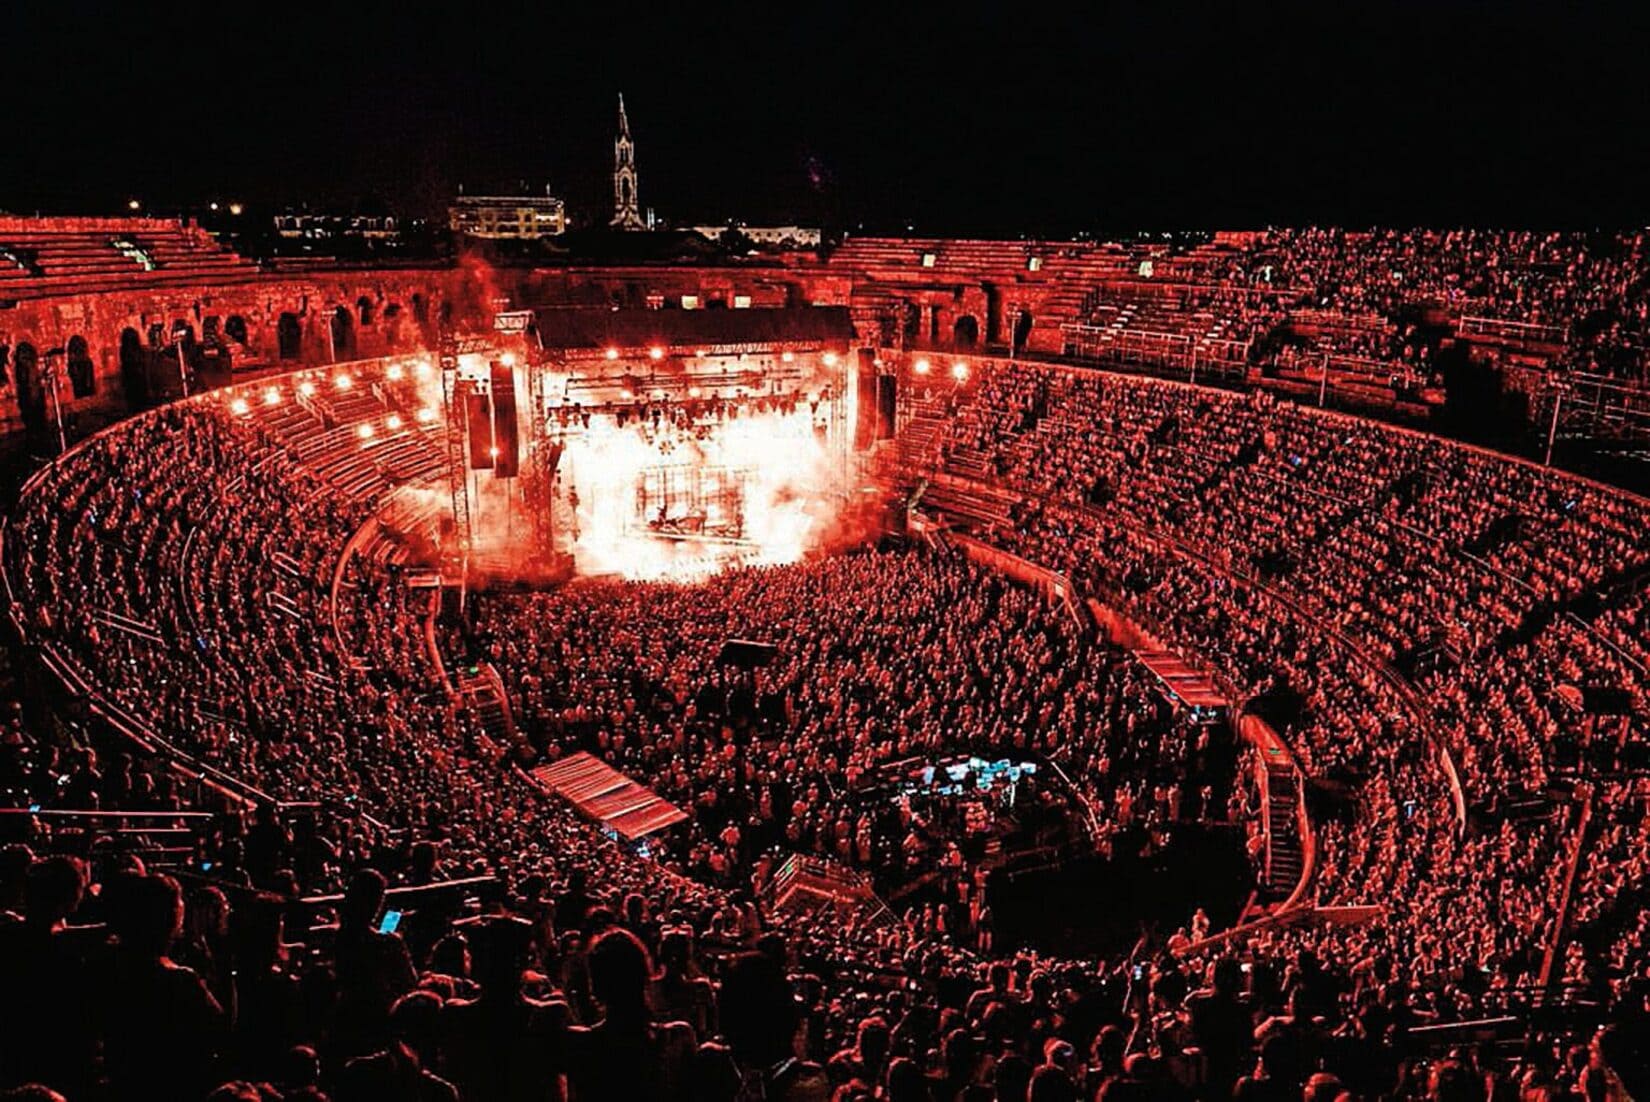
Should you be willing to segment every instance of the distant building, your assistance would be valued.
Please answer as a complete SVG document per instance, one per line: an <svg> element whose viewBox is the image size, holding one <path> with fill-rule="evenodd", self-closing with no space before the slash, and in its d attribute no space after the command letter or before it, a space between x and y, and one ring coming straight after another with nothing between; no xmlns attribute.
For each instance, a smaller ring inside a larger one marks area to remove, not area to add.
<svg viewBox="0 0 1650 1102"><path fill-rule="evenodd" d="M402 225L396 216L384 214L344 214L299 210L283 212L274 216L274 227L278 236L288 241L317 243L355 240L392 244L402 235Z"/></svg>
<svg viewBox="0 0 1650 1102"><path fill-rule="evenodd" d="M781 249L801 249L818 248L822 239L822 232L819 228L791 225L751 226L740 223L725 226L707 225L689 227L695 232L709 239L719 241L730 228L756 245Z"/></svg>
<svg viewBox="0 0 1650 1102"><path fill-rule="evenodd" d="M613 180L614 188L614 213L609 225L625 231L650 229L649 220L644 220L640 212L637 188L637 175L634 158L634 145L631 138L622 93L619 97L619 129L615 141Z"/></svg>
<svg viewBox="0 0 1650 1102"><path fill-rule="evenodd" d="M547 192L544 196L519 195L515 196L458 196L449 208L449 226L456 234L472 238L532 240L560 235L567 230L565 203Z"/></svg>

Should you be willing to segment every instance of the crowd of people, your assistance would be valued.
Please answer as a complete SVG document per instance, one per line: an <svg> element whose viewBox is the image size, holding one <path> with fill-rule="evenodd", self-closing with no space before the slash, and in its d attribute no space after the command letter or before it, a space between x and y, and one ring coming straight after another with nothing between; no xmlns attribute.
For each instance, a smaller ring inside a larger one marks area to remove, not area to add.
<svg viewBox="0 0 1650 1102"><path fill-rule="evenodd" d="M478 597L450 650L503 671L516 717L544 757L587 749L691 811L696 825L687 867L720 884L749 883L755 861L774 850L814 853L878 872L889 886L941 861L951 849L911 803L868 794L897 763L937 760L960 750L1038 755L1068 772L1104 834L1202 817L1225 818L1231 768L1215 766L1220 750L1179 723L1138 663L1084 636L1076 619L1031 591L951 555L869 550L786 566L732 569L698 584L593 581L533 594L505 593ZM747 675L720 663L721 647L735 636L777 642L775 661ZM970 900L952 899L960 921ZM970 876L953 880L966 893Z"/></svg>
<svg viewBox="0 0 1650 1102"><path fill-rule="evenodd" d="M758 889L774 852L814 852L891 878L926 837L896 803L873 815L845 795L884 764L956 750L1009 750L1060 763L1104 830L1254 814L1254 801L1191 728L1171 724L1137 661L1095 639L1062 609L945 549L863 550L788 567L730 571L698 586L585 581L549 593L477 595L460 631L394 562L349 550L380 504L376 492L344 492L278 435L211 396L124 421L35 478L5 528L4 568L32 677L69 691L53 719L32 702L3 717L0 960L12 1007L0 1046L0 1085L20 1098L608 1098L1069 1099L1626 1097L1645 1065L1644 793L1626 766L1643 732L1644 507L1598 488L1441 442L1268 402L1158 382L1021 366L977 375L945 411L939 478L982 471L1018 504L979 538L1055 571L1202 664L1282 734L1312 786L1317 920L1154 938L1104 960L1042 954L980 936L978 902L955 895L905 922L867 914L816 922L769 908ZM522 767L588 748L692 811L678 843L645 856L540 791ZM498 669L515 721L502 732L453 679L478 659ZM750 675L717 664L721 643L746 631L783 641L774 663ZM1586 988L1555 1018L1532 1018L1527 990L1551 972ZM1503 1012L1518 1014L1517 1044L1487 1044L1453 1025ZM96 809L157 813L115 829L52 813ZM1599 717L1599 689L1629 702Z"/></svg>
<svg viewBox="0 0 1650 1102"><path fill-rule="evenodd" d="M1319 897L1344 902L1374 897L1362 876L1336 889L1342 862L1396 878L1380 896L1415 902L1424 958L1479 959L1500 977L1534 976L1563 892L1562 868L1575 846L1580 789L1601 805L1627 800L1621 779L1646 731L1644 665L1609 639L1609 617L1636 606L1646 555L1643 506L1606 489L1428 438L1268 401L1139 379L1023 366L985 374L952 400L941 470L985 470L1026 495L1017 522L993 535L1098 592L1112 593L1262 700L1284 694L1297 704L1286 736L1315 776L1361 787L1360 823L1347 836L1331 821ZM1603 687L1630 701L1617 736L1602 738L1585 698ZM1443 882L1466 898L1440 913L1424 885ZM1468 822L1448 805L1458 782Z"/></svg>
<svg viewBox="0 0 1650 1102"><path fill-rule="evenodd" d="M1644 276L1649 239L1644 232L1562 232L1286 227L1178 251L1152 246L1117 251L1129 261L1117 286L1102 285L1092 293L1085 321L1101 326L1117 321L1121 309L1129 328L1249 341L1275 335L1286 338L1263 352L1267 362L1312 373L1326 356L1337 359L1337 372L1388 364L1394 377L1430 380L1436 339L1465 317L1512 323L1504 335L1557 351L1553 366L1644 382L1650 362L1650 284ZM1131 278L1149 262L1151 279L1181 286L1143 300L1162 303L1163 317L1135 322L1129 305L1148 293ZM1435 333L1423 331L1430 315Z"/></svg>

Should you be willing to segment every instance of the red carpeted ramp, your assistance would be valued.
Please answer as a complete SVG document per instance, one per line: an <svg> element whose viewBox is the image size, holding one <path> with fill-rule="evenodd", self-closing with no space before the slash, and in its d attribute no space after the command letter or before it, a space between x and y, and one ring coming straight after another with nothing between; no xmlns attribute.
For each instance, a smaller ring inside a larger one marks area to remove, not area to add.
<svg viewBox="0 0 1650 1102"><path fill-rule="evenodd" d="M687 819L685 812L587 752L580 753L534 769L532 775L549 790L566 799L584 814L610 828L629 841L641 838Z"/></svg>

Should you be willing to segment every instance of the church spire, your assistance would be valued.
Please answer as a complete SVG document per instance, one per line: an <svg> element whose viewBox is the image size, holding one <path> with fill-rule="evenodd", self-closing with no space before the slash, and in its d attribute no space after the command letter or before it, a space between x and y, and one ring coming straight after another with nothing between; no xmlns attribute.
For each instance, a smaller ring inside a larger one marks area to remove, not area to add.
<svg viewBox="0 0 1650 1102"><path fill-rule="evenodd" d="M624 230L639 230L647 228L640 214L637 193L637 176L634 161L634 148L630 133L622 92L618 98L618 133L615 140L615 155L613 175L614 189L614 213L609 226Z"/></svg>

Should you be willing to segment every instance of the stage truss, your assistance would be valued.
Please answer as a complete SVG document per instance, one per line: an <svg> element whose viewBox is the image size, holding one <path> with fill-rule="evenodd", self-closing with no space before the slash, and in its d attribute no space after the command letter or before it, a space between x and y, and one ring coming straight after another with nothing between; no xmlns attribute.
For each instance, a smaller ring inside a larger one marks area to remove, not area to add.
<svg viewBox="0 0 1650 1102"><path fill-rule="evenodd" d="M846 351L826 353L819 345L760 345L671 350L655 357L634 349L620 362L599 350L544 349L498 339L498 334L460 335L442 332L438 348L445 423L444 442L452 525L442 540L443 569L449 577L470 580L472 574L497 572L501 558L494 545L500 523L508 526L514 562L535 572L567 569L581 534L578 472L570 468L563 456L582 434L581 419L563 416L570 407L590 416L615 416L625 407L692 408L701 402L760 404L820 400L828 405L821 417L840 487L849 487L857 473L852 437L854 382ZM636 478L632 529L637 536L676 543L738 544L748 541L746 489L754 474L752 468L716 463L697 465L662 462L649 465ZM500 488L478 486L478 473L469 469L471 450L465 388L484 385L469 378L460 359L499 360L507 347L516 355L515 381L524 399L518 424L522 450L520 474Z"/></svg>

